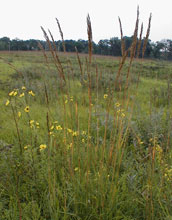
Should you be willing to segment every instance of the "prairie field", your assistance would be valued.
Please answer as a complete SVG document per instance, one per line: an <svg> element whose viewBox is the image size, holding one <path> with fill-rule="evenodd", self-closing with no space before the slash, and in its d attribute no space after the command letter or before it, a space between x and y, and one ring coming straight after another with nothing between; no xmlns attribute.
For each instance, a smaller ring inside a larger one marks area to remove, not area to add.
<svg viewBox="0 0 172 220"><path fill-rule="evenodd" d="M132 59L128 57L121 62L121 57L102 56L73 53L39 52L11 52L0 52L0 174L0 220L11 220L65 220L69 219L86 220L109 220L113 219L136 220L146 219L150 220L157 219L168 220L172 219L172 104L172 62L158 60Z"/></svg>

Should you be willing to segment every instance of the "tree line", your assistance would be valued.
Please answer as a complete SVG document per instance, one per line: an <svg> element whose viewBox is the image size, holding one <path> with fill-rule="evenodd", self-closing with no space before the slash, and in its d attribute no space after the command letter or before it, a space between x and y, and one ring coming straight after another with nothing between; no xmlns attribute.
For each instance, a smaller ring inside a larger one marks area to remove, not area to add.
<svg viewBox="0 0 172 220"><path fill-rule="evenodd" d="M39 41L34 39L26 40L21 40L17 38L12 40L10 38L6 37L2 37L1 39L0 37L0 50L19 51L29 51L40 50L39 45L38 47L38 42L46 49L44 50L49 50L49 48L46 41L40 40ZM165 59L172 60L172 40L168 39L164 40L158 41L157 42L153 42L149 39L148 41L145 53L145 57L148 58L156 58L161 59L159 58ZM121 41L122 40L117 37L112 37L114 38L100 40L98 43L93 42L93 53L96 54L104 55L117 56L121 56ZM75 52L77 47L78 53L87 53L88 51L88 42L89 41L80 39L78 40L65 40L66 51L69 52ZM132 37L128 37L126 36L124 37L126 48L127 50L131 45L132 41ZM62 42L61 40L55 42L58 51L63 51L63 47ZM143 45L144 38L142 41L141 48ZM141 58L141 53L140 56Z"/></svg>

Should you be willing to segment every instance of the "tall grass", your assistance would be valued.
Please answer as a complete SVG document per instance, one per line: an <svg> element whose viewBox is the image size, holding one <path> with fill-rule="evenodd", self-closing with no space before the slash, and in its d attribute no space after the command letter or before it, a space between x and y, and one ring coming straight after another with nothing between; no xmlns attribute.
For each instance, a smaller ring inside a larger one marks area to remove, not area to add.
<svg viewBox="0 0 172 220"><path fill-rule="evenodd" d="M168 145L161 146L158 133L146 134L140 129L135 129L132 119L139 89L140 69L134 85L132 78L132 65L139 52L142 37L143 25L141 25L140 37L138 41L139 19L139 11L138 9L132 44L126 51L121 21L119 18L122 43L122 53L117 72L110 76L102 71L94 58L92 47L92 30L90 16L87 17L87 25L89 54L84 59L78 54L76 47L76 58L78 74L70 57L65 56L63 62L58 53L52 33L48 30L48 34L42 26L43 33L49 47L51 55L46 53L45 49L40 45L45 61L46 70L41 76L37 73L29 79L30 73L17 71L16 80L21 75L20 83L17 82L8 95L8 99L5 105L10 109L14 122L15 130L13 134L15 138L10 148L5 142L1 152L0 190L1 201L0 205L1 219L61 219L142 219L171 219L172 215L171 207L171 191L170 186L172 175L170 164L171 158L170 143L170 124L168 130ZM151 15L150 17L142 53L143 57L150 31ZM59 21L57 21L65 52L64 36ZM144 116L136 125L145 130ZM150 114L150 123L154 115ZM123 71L127 61L127 69Z"/></svg>

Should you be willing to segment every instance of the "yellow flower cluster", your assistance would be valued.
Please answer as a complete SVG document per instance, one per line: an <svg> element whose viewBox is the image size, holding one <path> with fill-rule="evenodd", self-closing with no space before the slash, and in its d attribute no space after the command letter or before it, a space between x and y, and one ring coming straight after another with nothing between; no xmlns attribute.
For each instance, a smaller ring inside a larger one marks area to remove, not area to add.
<svg viewBox="0 0 172 220"><path fill-rule="evenodd" d="M15 89L9 93L9 96L16 96L18 93L17 89Z"/></svg>
<svg viewBox="0 0 172 220"><path fill-rule="evenodd" d="M10 91L8 95L11 97L13 97L19 95L20 98L24 96L24 92L20 93L17 91L20 89L15 89L11 91L11 93ZM26 89L25 86L24 88ZM23 88L23 87L22 86L22 88Z"/></svg>
<svg viewBox="0 0 172 220"><path fill-rule="evenodd" d="M60 131L63 130L62 126L60 125L58 125L58 121L57 121L53 122L53 123L50 127L49 135L54 136L54 132L56 131Z"/></svg>
<svg viewBox="0 0 172 220"><path fill-rule="evenodd" d="M74 100L73 96L69 97L66 95L65 94L66 101L65 99L65 104L66 104L70 101L71 102L75 101Z"/></svg>
<svg viewBox="0 0 172 220"><path fill-rule="evenodd" d="M118 109L117 112L118 116L121 116L123 119L125 116L125 114L123 109Z"/></svg>
<svg viewBox="0 0 172 220"><path fill-rule="evenodd" d="M120 108L121 104L118 102L116 102L115 105L117 116L117 117L121 117L124 118L126 116L124 112L124 109Z"/></svg>
<svg viewBox="0 0 172 220"><path fill-rule="evenodd" d="M153 145L153 149L155 152L157 160L160 164L164 174L163 174L166 180L168 181L172 181L172 167L168 167L170 166L164 162L163 157L163 150L162 148L158 143L157 137L153 137L155 138L152 138L149 140L152 145Z"/></svg>
<svg viewBox="0 0 172 220"><path fill-rule="evenodd" d="M164 177L168 180L166 181L171 181L172 179L172 167L170 168L169 169L166 163L165 167L166 165L164 172Z"/></svg>
<svg viewBox="0 0 172 220"><path fill-rule="evenodd" d="M40 124L36 121L36 123L34 120L30 120L29 122L30 128L40 128Z"/></svg>
<svg viewBox="0 0 172 220"><path fill-rule="evenodd" d="M71 133L73 137L75 137L79 135L79 133L80 132L76 131L71 130L73 129L67 128L67 131L70 135Z"/></svg>
<svg viewBox="0 0 172 220"><path fill-rule="evenodd" d="M11 97L17 96L18 94L19 98L21 98L25 96L24 92L19 93L19 91L18 93L19 89L15 89L11 91L11 93L10 91L8 95ZM28 93L29 95L34 96L35 96L35 94L31 89ZM26 87L24 86L23 85L21 89L23 90L26 90Z"/></svg>

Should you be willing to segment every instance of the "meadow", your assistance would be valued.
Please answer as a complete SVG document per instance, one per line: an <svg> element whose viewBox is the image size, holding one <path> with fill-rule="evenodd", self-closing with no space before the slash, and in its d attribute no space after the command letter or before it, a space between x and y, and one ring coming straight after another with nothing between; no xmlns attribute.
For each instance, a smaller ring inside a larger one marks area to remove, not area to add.
<svg viewBox="0 0 172 220"><path fill-rule="evenodd" d="M172 63L166 61L137 59L132 54L135 44L132 45L130 58L124 53L122 57L95 56L91 52L91 40L89 40L89 55L74 53L57 53L54 46L50 51L30 52L0 52L0 185L0 219L9 220L59 220L75 219L80 220L101 220L122 219L127 220L150 219L157 219L168 220L172 219L172 211L171 207L172 197L172 105L171 101L172 89ZM88 36L91 37L89 26L88 21ZM46 42L50 43L48 37Z"/></svg>

